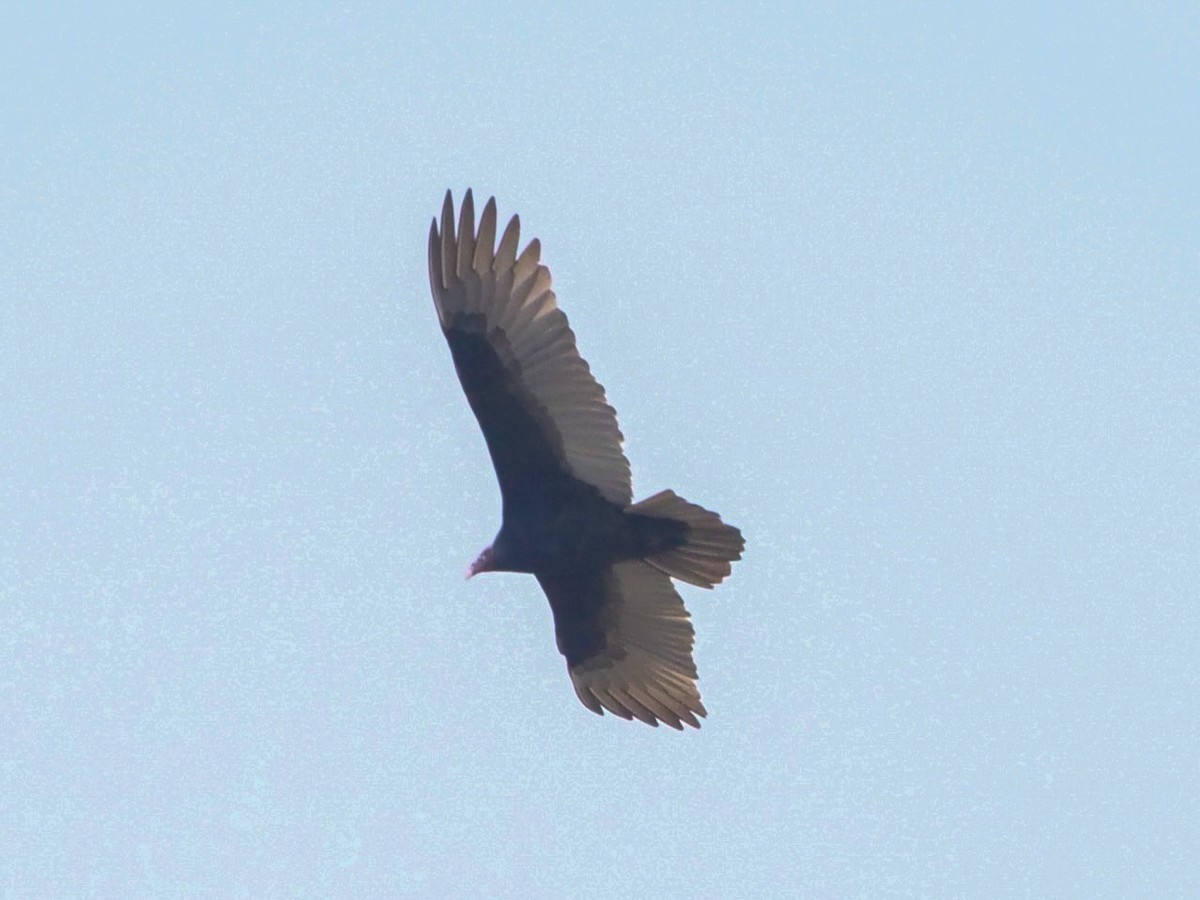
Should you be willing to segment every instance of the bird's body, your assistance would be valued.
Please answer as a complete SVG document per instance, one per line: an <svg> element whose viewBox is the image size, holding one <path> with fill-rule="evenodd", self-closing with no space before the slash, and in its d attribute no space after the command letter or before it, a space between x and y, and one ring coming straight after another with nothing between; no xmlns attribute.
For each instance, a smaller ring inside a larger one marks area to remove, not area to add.
<svg viewBox="0 0 1200 900"><path fill-rule="evenodd" d="M669 577L710 588L725 577L744 546L740 533L714 514L665 491L631 506L631 477L615 415L575 347L574 336L557 305L548 270L539 263L540 244L534 239L518 257L519 219L513 217L496 247L495 200L487 202L476 233L472 195L466 192L456 236L452 200L447 192L441 219L431 227L429 249L431 285L439 319L467 398L484 434L501 489L504 516L499 534L473 565L470 572L505 571L535 574L551 604L557 640L579 698L589 709L658 724L697 726L705 711L696 690L691 621Z"/></svg>

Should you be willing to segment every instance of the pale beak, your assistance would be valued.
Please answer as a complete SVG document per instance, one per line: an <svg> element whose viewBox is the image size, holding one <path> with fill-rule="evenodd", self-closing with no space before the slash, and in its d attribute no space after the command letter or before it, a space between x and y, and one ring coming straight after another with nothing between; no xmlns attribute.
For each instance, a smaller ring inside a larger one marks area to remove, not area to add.
<svg viewBox="0 0 1200 900"><path fill-rule="evenodd" d="M493 570L493 550L491 545L482 551L473 563L468 567L465 577L468 580L479 573Z"/></svg>

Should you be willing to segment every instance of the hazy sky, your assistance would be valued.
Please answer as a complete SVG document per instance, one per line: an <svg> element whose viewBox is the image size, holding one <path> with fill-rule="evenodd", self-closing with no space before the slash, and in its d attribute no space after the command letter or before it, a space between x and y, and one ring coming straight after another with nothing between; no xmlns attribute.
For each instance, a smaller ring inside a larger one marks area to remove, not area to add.
<svg viewBox="0 0 1200 900"><path fill-rule="evenodd" d="M5 6L0 26L0 896L989 897L1197 896L1200 835L1200 213L1200 14L1195 4L1091 4L968 11L960 4L612 8L287 5L276 9ZM575 700L536 581L512 575L461 577L499 525L499 496L483 442L458 385L428 294L424 240L445 189L472 187L539 237L582 350L620 414L639 497L670 486L743 528L748 553L717 592L681 588L696 623L705 727L685 734L590 714Z"/></svg>

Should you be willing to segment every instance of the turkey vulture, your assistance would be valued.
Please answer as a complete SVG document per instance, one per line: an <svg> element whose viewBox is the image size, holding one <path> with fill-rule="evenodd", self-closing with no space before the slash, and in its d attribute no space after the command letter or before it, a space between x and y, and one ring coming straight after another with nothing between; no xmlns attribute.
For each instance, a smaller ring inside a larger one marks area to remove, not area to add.
<svg viewBox="0 0 1200 900"><path fill-rule="evenodd" d="M492 544L472 563L467 577L490 570L534 574L550 602L558 645L578 697L589 710L681 729L707 714L696 685L691 619L670 578L709 589L726 577L745 546L740 531L713 513L666 490L632 504L631 474L614 411L578 351L565 315L557 307L549 270L540 263L540 242L535 238L518 254L519 218L514 215L496 245L497 217L494 197L486 203L476 231L472 192L465 192L456 235L452 195L447 191L439 221L432 221L428 246L431 287L437 314L459 378L486 441L502 495L502 525Z"/></svg>

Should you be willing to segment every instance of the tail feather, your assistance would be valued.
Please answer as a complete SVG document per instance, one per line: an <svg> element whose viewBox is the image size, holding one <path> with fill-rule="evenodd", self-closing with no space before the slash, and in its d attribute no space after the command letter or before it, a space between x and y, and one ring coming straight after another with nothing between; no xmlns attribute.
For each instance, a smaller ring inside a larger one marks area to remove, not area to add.
<svg viewBox="0 0 1200 900"><path fill-rule="evenodd" d="M724 523L719 515L687 501L670 490L664 490L629 507L629 512L651 517L670 519L681 522L686 526L685 540L681 545L647 557L646 562L673 578L704 588L712 588L730 574L732 562L741 558L745 543L740 531L735 527Z"/></svg>

